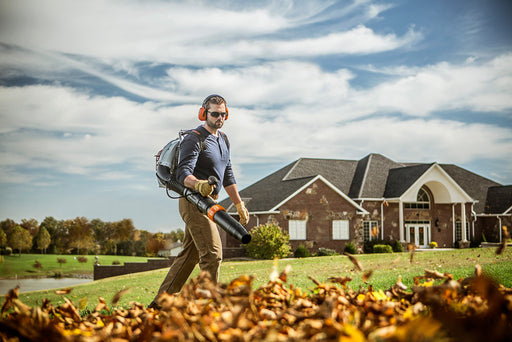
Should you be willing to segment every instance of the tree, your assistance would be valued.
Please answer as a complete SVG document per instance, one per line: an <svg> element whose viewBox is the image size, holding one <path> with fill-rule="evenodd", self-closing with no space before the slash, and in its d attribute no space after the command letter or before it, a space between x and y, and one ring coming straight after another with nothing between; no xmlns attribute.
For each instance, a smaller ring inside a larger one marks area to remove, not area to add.
<svg viewBox="0 0 512 342"><path fill-rule="evenodd" d="M32 237L29 231L25 229L18 225L12 230L9 240L9 245L14 249L18 249L20 257L23 249L30 249L32 246Z"/></svg>
<svg viewBox="0 0 512 342"><path fill-rule="evenodd" d="M3 229L0 228L0 248L4 248L6 246L7 242L7 236Z"/></svg>
<svg viewBox="0 0 512 342"><path fill-rule="evenodd" d="M92 228L87 218L83 217L76 217L72 222L69 231L69 246L77 249L79 255L81 249L89 249L94 247L94 243L93 239Z"/></svg>
<svg viewBox="0 0 512 342"><path fill-rule="evenodd" d="M20 226L30 232L31 236L34 237L36 236L39 230L39 224L37 220L32 218L33 219L22 219L21 222Z"/></svg>
<svg viewBox="0 0 512 342"><path fill-rule="evenodd" d="M43 229L44 228L46 229L50 236L51 241L49 246L47 246L46 250L50 250L50 254L52 252L56 252L55 243L57 228L59 221L54 218L50 216L51 217L45 217L45 219L41 222L39 226L39 230Z"/></svg>
<svg viewBox="0 0 512 342"><path fill-rule="evenodd" d="M121 242L129 239L133 236L135 229L135 228L131 219L124 219L122 220L114 223L114 232L112 237L115 244L115 255L117 255L117 245Z"/></svg>
<svg viewBox="0 0 512 342"><path fill-rule="evenodd" d="M36 242L37 248L41 250L41 253L45 252L46 254L46 249L47 249L51 242L51 237L49 233L45 227L41 227L43 228L40 228L37 236L36 237Z"/></svg>
<svg viewBox="0 0 512 342"><path fill-rule="evenodd" d="M181 229L176 230L178 231L171 231L169 235L172 242L176 242L180 241L183 242L184 236L184 231Z"/></svg>
<svg viewBox="0 0 512 342"><path fill-rule="evenodd" d="M8 239L12 230L17 224L11 219L7 219L5 220L0 222L0 229L2 229L5 233Z"/></svg>

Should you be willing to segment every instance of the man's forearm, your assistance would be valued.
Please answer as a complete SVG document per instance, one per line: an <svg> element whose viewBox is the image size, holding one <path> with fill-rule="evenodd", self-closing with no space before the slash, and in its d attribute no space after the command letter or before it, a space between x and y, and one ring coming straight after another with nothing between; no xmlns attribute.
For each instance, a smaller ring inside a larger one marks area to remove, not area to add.
<svg viewBox="0 0 512 342"><path fill-rule="evenodd" d="M195 185L198 181L198 179L193 175L188 175L184 180L184 185L189 188L191 189L195 189Z"/></svg>
<svg viewBox="0 0 512 342"><path fill-rule="evenodd" d="M225 188L225 189L228 195L232 201L235 205L241 202L242 201L238 192L236 184L233 184L226 187Z"/></svg>

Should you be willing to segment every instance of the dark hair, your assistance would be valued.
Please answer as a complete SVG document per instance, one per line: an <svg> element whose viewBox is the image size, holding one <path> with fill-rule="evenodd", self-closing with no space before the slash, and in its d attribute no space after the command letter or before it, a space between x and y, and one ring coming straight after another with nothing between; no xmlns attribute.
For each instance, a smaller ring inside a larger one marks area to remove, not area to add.
<svg viewBox="0 0 512 342"><path fill-rule="evenodd" d="M219 105L223 103L226 105L226 101L225 100L222 96L218 95L211 95L205 99L204 102L203 106L207 111L209 108L210 103L217 104Z"/></svg>

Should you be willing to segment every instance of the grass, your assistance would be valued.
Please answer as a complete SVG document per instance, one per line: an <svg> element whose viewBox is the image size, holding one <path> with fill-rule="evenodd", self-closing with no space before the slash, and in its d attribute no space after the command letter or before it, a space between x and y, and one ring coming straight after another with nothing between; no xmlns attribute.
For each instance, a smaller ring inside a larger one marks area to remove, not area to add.
<svg viewBox="0 0 512 342"><path fill-rule="evenodd" d="M3 262L0 262L0 278L5 278L44 277L52 277L60 273L62 276L93 275L93 267L95 260L95 255L81 256L87 258L87 262L81 263L76 259L80 256L68 255L38 254L22 254L20 255L3 256ZM129 262L146 262L148 257L134 257L107 255L101 255L99 258L99 264L112 265L112 261ZM42 265L42 269L34 267L36 260ZM67 262L60 264L57 260L62 258Z"/></svg>
<svg viewBox="0 0 512 342"><path fill-rule="evenodd" d="M420 252L416 252L411 264L409 253L378 254L357 255L358 259L365 271L370 270L375 271L367 284L361 280L363 272L356 272L353 265L346 256L334 256L297 259L285 259L277 261L226 261L221 264L220 282L226 283L243 274L254 275L253 289L267 283L273 267L277 262L279 272L289 265L293 268L288 276L288 284L308 291L314 288L314 284L307 276L311 276L321 282L326 282L330 276L348 276L354 279L347 284L352 288L366 287L371 284L374 289L387 289L395 283L399 275L406 286L411 287L415 276L423 275L425 269L434 270L453 274L455 279L471 276L474 272L474 266L479 263L484 272L506 287L512 288L512 249L508 248L502 255L496 255L493 248L472 249ZM91 311L98 302L98 297L104 297L109 305L113 296L121 290L128 289L117 305L125 308L133 300L147 305L153 299L168 269L155 270L104 279L76 286L66 297L72 301L82 310ZM20 293L20 300L31 306L39 306L43 298L47 298L55 305L63 304L64 300L61 295L56 295L53 290ZM197 276L199 272L197 266L191 277Z"/></svg>

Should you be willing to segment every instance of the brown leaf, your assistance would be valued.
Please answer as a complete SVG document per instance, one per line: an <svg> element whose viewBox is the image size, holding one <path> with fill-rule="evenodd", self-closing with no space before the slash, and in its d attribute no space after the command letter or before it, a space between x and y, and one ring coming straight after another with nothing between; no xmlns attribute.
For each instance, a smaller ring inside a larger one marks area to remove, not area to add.
<svg viewBox="0 0 512 342"><path fill-rule="evenodd" d="M117 305L117 304L121 298L125 293L129 292L131 288L127 288L120 291L116 294L114 296L112 300L112 304L113 306Z"/></svg>
<svg viewBox="0 0 512 342"><path fill-rule="evenodd" d="M366 283L372 275L373 274L373 270L370 270L366 272L362 275L362 278L361 276L362 281Z"/></svg>
<svg viewBox="0 0 512 342"><path fill-rule="evenodd" d="M1 313L2 317L4 313L11 308L13 300L18 299L19 293L19 287L18 285L14 288L9 290L6 296L5 297L4 303L2 306Z"/></svg>
<svg viewBox="0 0 512 342"><path fill-rule="evenodd" d="M332 277L328 278L328 281L334 283L338 283L344 288L346 287L346 283L352 280L352 278L350 277L345 277L339 276L341 277Z"/></svg>
<svg viewBox="0 0 512 342"><path fill-rule="evenodd" d="M344 256L345 254L354 265L358 271L362 271L363 269L361 265L357 259L351 254L347 252L344 252Z"/></svg>
<svg viewBox="0 0 512 342"><path fill-rule="evenodd" d="M496 254L498 255L502 254L505 249L509 238L510 238L506 226L502 226L502 240L501 244L497 247Z"/></svg>
<svg viewBox="0 0 512 342"><path fill-rule="evenodd" d="M54 292L55 294L60 295L66 295L70 293L71 293L72 289L73 288L65 288L67 289L55 290Z"/></svg>

